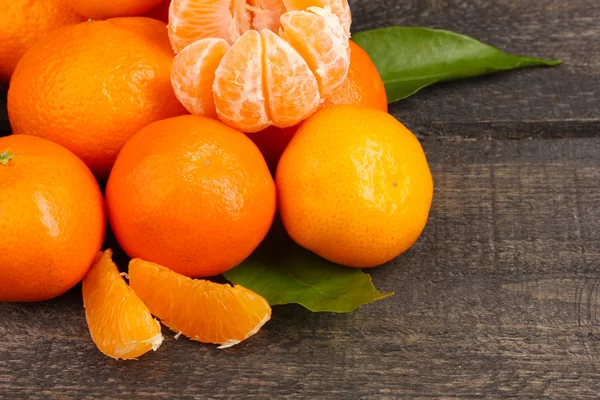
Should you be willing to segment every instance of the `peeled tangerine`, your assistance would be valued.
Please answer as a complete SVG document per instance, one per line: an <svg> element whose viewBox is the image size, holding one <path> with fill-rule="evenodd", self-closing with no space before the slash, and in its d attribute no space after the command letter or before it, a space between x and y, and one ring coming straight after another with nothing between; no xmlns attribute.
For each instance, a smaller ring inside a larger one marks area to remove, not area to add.
<svg viewBox="0 0 600 400"><path fill-rule="evenodd" d="M161 344L163 339L159 322L153 318L149 310L128 285L120 274L118 269L112 260L112 250L106 250L101 255L96 263L87 273L83 280L82 292L87 324L93 340L100 351L108 356L117 359L134 359L151 350L157 350Z"/></svg>
<svg viewBox="0 0 600 400"><path fill-rule="evenodd" d="M351 20L350 9L346 0L173 0L170 9L169 37L173 48L178 55L174 58L171 79L176 96L190 113L220 119L227 124L244 132L255 132L272 125L283 128L295 125L314 113L322 100L338 90L346 78L350 61L349 37Z"/></svg>

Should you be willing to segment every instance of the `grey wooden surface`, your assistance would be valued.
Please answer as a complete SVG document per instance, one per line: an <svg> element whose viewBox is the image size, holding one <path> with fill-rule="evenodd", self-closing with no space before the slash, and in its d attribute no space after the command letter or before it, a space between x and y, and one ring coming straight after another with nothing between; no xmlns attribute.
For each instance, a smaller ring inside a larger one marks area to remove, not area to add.
<svg viewBox="0 0 600 400"><path fill-rule="evenodd" d="M598 320L600 275L600 3L596 0L354 0L355 31L394 24L431 26L463 32L512 52L564 59L565 64L557 68L525 70L433 87L391 107L391 112L422 137L436 186L430 221L422 237L410 251L383 267L371 271L377 287L397 292L393 297L344 315L310 313L297 306L275 307L272 320L250 341L223 351L169 335L160 350L133 362L116 362L100 354L89 338L78 288L57 299L38 304L0 304L0 399L94 398L312 398L335 399L456 398L591 399L600 397L600 324ZM8 132L8 123L0 123L0 132Z"/></svg>

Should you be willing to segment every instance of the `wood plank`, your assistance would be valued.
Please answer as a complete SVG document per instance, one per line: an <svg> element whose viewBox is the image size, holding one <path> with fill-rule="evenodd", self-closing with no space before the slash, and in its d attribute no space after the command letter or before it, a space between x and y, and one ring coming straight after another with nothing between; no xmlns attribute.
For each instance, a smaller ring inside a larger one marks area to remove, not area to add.
<svg viewBox="0 0 600 400"><path fill-rule="evenodd" d="M555 68L520 70L482 78L441 85L426 89L417 95L392 106L390 111L411 128L423 136L451 136L517 138L533 137L596 136L600 130L600 62L600 2L593 0L566 1L562 0L404 0L380 0L376 1L350 0L354 14L353 27L355 32L385 26L425 26L450 30L469 35L512 53L562 59L565 64Z"/></svg>
<svg viewBox="0 0 600 400"><path fill-rule="evenodd" d="M339 398L510 398L597 398L600 388L600 336L599 311L600 219L600 138L522 141L468 140L431 140L424 143L433 172L436 190L430 221L421 239L411 250L388 265L371 271L378 288L396 291L396 296L346 315L312 314L297 306L275 307L273 319L248 342L224 351L178 338L165 330L167 338L161 349L134 362L116 362L98 353L87 331L78 289L54 301L35 304L0 304L0 398L140 398Z"/></svg>

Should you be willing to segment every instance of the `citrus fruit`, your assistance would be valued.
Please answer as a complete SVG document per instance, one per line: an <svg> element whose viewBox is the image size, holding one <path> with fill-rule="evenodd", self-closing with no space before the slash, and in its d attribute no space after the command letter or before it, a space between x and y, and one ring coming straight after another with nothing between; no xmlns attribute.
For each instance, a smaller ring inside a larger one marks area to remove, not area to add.
<svg viewBox="0 0 600 400"><path fill-rule="evenodd" d="M162 0L162 2L156 7L146 14L145 16L159 20L163 22L168 23L168 18L169 8L171 0Z"/></svg>
<svg viewBox="0 0 600 400"><path fill-rule="evenodd" d="M346 0L310 1L291 1L269 0L242 1L172 0L169 14L169 36L174 50L179 54L173 61L172 83L177 97L191 113L220 119L230 126L245 132L255 132L272 125L283 128L295 125L315 112L322 98L330 96L341 87L346 77L350 62L349 33L350 10ZM324 8L314 6L310 3L320 3Z"/></svg>
<svg viewBox="0 0 600 400"><path fill-rule="evenodd" d="M131 287L144 302L153 314L172 330L194 340L206 343L221 344L220 348L230 347L237 344L255 334L271 318L271 308L263 297L239 285L219 284L204 280L191 279L159 265L134 258L129 265L129 278Z"/></svg>
<svg viewBox="0 0 600 400"><path fill-rule="evenodd" d="M24 55L13 76L8 94L8 114L14 133L40 136L61 144L79 156L101 180L106 178L119 151L129 137L150 122L186 113L184 109L175 97L170 82L170 74L173 55L168 42L165 24L149 18L133 17L81 23L57 29L38 42Z"/></svg>
<svg viewBox="0 0 600 400"><path fill-rule="evenodd" d="M87 18L98 20L116 17L129 17L142 15L147 13L160 4L162 0L64 0L78 13Z"/></svg>
<svg viewBox="0 0 600 400"><path fill-rule="evenodd" d="M161 344L163 339L159 322L154 319L146 306L124 280L117 267L112 260L112 250L105 250L98 258L94 266L88 271L83 280L82 290L86 319L92 338L99 350L106 355L116 359L134 359L151 350L157 350Z"/></svg>
<svg viewBox="0 0 600 400"><path fill-rule="evenodd" d="M131 138L120 153L107 183L106 197L111 225L118 241L127 254L134 258L139 258L158 263L185 275L195 277L215 276L232 268L248 257L264 238L272 223L276 209L275 186L264 160L256 146L243 134L214 119L189 115L163 120L150 124Z"/></svg>
<svg viewBox="0 0 600 400"><path fill-rule="evenodd" d="M320 111L302 124L284 152L277 168L276 177L279 210L283 224L294 241L326 259L346 266L364 268L383 264L407 250L419 237L427 221L433 193L433 182L425 155L419 142L413 134L392 116L377 109L355 106L334 106Z"/></svg>
<svg viewBox="0 0 600 400"><path fill-rule="evenodd" d="M336 105L357 105L376 108L388 112L387 96L383 82L375 66L366 52L355 43L350 40L350 48L351 52L350 65L347 77L340 89L321 103L318 110ZM246 134L251 138L261 151L271 170L275 171L278 162L287 145L297 130L298 126L287 128L279 128L272 126L261 131Z"/></svg>
<svg viewBox="0 0 600 400"><path fill-rule="evenodd" d="M2 12L0 16L0 83L7 83L11 76L18 61L29 47L52 30L65 25L78 23L84 21L83 17L78 14L62 0L11 0L3 2Z"/></svg>
<svg viewBox="0 0 600 400"><path fill-rule="evenodd" d="M79 282L92 264L103 242L106 222L102 195L95 179L83 162L65 148L44 139L30 136L13 136L0 138L0 301L39 301L53 298L67 291Z"/></svg>

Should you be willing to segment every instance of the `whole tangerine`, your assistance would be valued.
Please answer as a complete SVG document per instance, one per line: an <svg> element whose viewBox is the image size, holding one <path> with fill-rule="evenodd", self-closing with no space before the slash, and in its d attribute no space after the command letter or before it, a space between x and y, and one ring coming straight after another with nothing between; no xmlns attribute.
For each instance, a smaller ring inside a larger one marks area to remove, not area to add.
<svg viewBox="0 0 600 400"><path fill-rule="evenodd" d="M0 82L8 83L16 65L25 52L37 41L54 29L67 25L81 22L85 20L62 0L10 0L3 3L2 12L0 16Z"/></svg>
<svg viewBox="0 0 600 400"><path fill-rule="evenodd" d="M47 300L66 292L81 280L97 256L103 242L106 222L103 198L96 180L84 163L68 150L50 141L33 136L13 135L0 138L0 301L22 302Z"/></svg>
<svg viewBox="0 0 600 400"><path fill-rule="evenodd" d="M377 266L389 261L405 251L418 239L427 221L433 194L433 181L423 149L415 136L392 116L377 109L354 106L334 106L320 111L303 123L282 155L276 174L279 210L282 221L290 237L300 245L330 261L350 267L365 268Z"/></svg>
<svg viewBox="0 0 600 400"><path fill-rule="evenodd" d="M229 127L218 121L204 117L187 115L155 122L142 129L128 141L119 155L107 183L106 198L110 222L119 243L129 256L155 262L189 277L205 277L217 275L236 266L249 256L265 237L272 223L276 208L275 185L260 151L244 134Z"/></svg>
<svg viewBox="0 0 600 400"><path fill-rule="evenodd" d="M164 23L149 18L133 17L81 23L57 29L31 47L18 64L9 87L7 108L13 133L39 136L59 143L79 156L99 179L106 179L120 149L133 134L151 122L177 115L185 114L185 110L175 97L170 81L171 66L174 55L170 47Z"/></svg>

